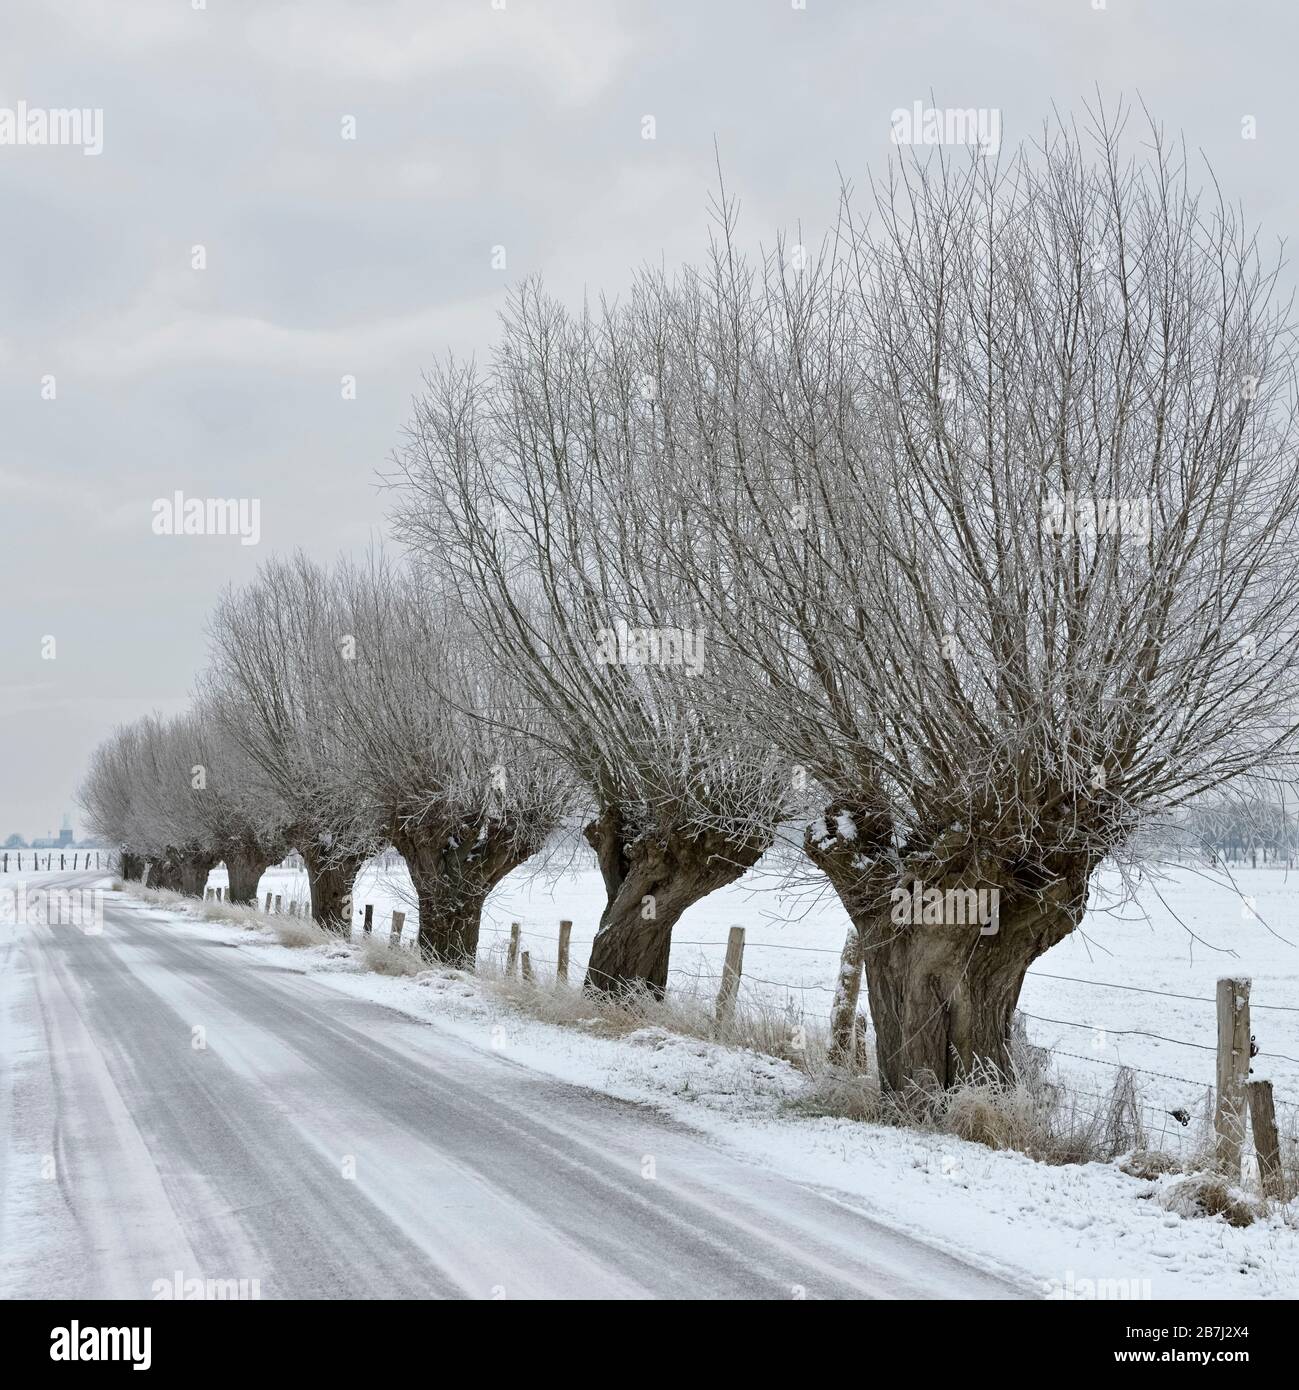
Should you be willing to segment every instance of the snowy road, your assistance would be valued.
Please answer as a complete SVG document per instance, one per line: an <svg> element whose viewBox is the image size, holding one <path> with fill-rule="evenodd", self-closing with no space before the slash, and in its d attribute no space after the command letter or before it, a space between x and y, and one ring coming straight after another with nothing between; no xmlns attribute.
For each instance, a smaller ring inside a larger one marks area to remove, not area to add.
<svg viewBox="0 0 1299 1390"><path fill-rule="evenodd" d="M387 1297L624 1298L1016 1297L1027 1290L878 1224L842 1198L771 1174L647 1109L546 1079L518 1063L195 932L177 933L145 910L110 900L103 933L89 936L72 927L0 925L0 1291L3 1297L152 1297L156 1280L257 1279L261 1298ZM96 876L65 875L47 881L84 886Z"/></svg>

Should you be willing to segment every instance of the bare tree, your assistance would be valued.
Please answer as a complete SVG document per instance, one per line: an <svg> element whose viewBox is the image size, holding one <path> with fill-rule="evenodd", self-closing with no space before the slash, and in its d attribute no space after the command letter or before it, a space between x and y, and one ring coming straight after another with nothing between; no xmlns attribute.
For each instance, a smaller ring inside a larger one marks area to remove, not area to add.
<svg viewBox="0 0 1299 1390"><path fill-rule="evenodd" d="M364 825L379 824L407 864L417 896L420 946L446 962L469 967L476 957L482 908L495 884L539 850L570 810L573 794L571 780L536 740L517 681L490 661L454 594L445 592L433 575L415 576L374 555L366 565L341 564L334 575L336 607L344 628L356 638L355 659L334 668L330 690L353 759L352 808Z"/></svg>
<svg viewBox="0 0 1299 1390"><path fill-rule="evenodd" d="M827 790L827 807L806 840L853 920L845 976L864 963L882 1078L894 1088L929 1077L945 1085L980 1059L1006 1065L1012 1012L1028 965L1081 921L1096 867L1128 851L1140 826L1203 792L1291 758L1299 569L1293 562L1299 491L1295 468L1295 353L1285 305L1238 214L1193 189L1183 157L1154 129L1141 157L1123 157L1123 118L1055 128L1001 166L981 157L957 168L940 155L895 169L866 225L847 207L835 241L797 273L781 246L750 285L724 243L703 283L753 367L731 447L711 468L717 522L754 602L716 608L769 616L735 631L735 649L757 652L754 720Z"/></svg>
<svg viewBox="0 0 1299 1390"><path fill-rule="evenodd" d="M384 843L383 828L356 815L355 762L333 694L340 667L355 660L355 636L342 625L329 573L299 553L286 560L269 560L245 589L224 594L210 623L211 665L201 684L203 702L229 737L242 747L259 778L248 794L262 797L261 824L268 829L282 825L284 839L302 852L309 878L313 917L322 924L350 926L350 895L357 871Z"/></svg>
<svg viewBox="0 0 1299 1390"><path fill-rule="evenodd" d="M213 866L224 863L228 873L228 899L235 903L256 904L259 881L267 868L283 859L287 849L283 812L277 822L273 814L274 803L258 792L257 770L242 747L220 723L213 709L201 707L173 721L167 730L169 813L173 825L186 827L188 841L198 847L208 863L202 881Z"/></svg>
<svg viewBox="0 0 1299 1390"><path fill-rule="evenodd" d="M137 797L133 765L134 741L139 736L135 726L121 726L94 750L86 775L79 789L78 800L85 812L92 835L118 847L119 869L124 879L139 881L145 870L145 846L134 837L133 805Z"/></svg>
<svg viewBox="0 0 1299 1390"><path fill-rule="evenodd" d="M768 847L783 803L784 785L735 751L733 711L711 697L711 653L687 584L669 562L657 539L661 515L681 509L671 461L676 417L665 408L667 327L652 296L573 317L529 283L520 289L503 321L502 339L490 373L448 364L429 375L398 462L403 489L397 531L458 588L495 666L515 672L530 703L547 714L550 745L586 789L591 809L584 835L595 851L608 896L589 962L588 988L613 990L639 985L661 993L667 979L672 926L692 903L739 877Z"/></svg>
<svg viewBox="0 0 1299 1390"><path fill-rule="evenodd" d="M201 869L207 850L192 838L192 827L178 822L174 815L174 789L170 782L172 755L168 725L160 715L151 714L116 730L96 751L80 796L95 829L122 845L123 872L130 867L148 886L188 892Z"/></svg>

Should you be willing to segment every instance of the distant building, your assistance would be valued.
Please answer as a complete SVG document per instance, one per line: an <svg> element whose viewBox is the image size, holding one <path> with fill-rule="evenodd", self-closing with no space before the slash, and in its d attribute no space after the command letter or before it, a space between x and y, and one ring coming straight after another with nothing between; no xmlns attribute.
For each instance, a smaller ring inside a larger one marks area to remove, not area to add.
<svg viewBox="0 0 1299 1390"><path fill-rule="evenodd" d="M57 839L53 847L61 849L71 847L73 843L73 829L70 816L65 813L62 819L61 828Z"/></svg>

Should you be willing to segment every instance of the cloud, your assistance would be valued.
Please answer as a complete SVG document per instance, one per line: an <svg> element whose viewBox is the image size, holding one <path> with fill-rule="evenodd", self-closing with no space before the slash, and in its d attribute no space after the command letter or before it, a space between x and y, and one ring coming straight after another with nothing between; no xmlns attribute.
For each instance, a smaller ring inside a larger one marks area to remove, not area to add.
<svg viewBox="0 0 1299 1390"><path fill-rule="evenodd" d="M393 0L361 6L340 0L317 0L308 7L297 5L264 6L246 23L247 44L263 61L325 78L403 84L449 74L472 82L476 70L492 82L500 81L492 69L507 69L545 84L560 102L583 105L606 88L637 43L624 17L620 25L605 5L565 3L536 4L521 0L504 0L503 8L494 8L486 0L453 6L418 0Z"/></svg>
<svg viewBox="0 0 1299 1390"><path fill-rule="evenodd" d="M325 328L298 326L264 317L192 306L166 288L154 285L125 313L100 318L59 344L60 369L93 380L120 380L149 376L174 368L261 370L290 375L365 373L391 366L406 367L423 362L446 345L471 345L492 322L502 300L498 291L479 300L432 307Z"/></svg>

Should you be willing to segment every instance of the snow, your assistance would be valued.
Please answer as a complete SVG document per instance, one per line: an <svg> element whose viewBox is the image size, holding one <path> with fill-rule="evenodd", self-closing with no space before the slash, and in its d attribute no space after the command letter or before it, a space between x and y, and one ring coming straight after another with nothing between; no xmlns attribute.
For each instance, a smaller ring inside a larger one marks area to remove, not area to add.
<svg viewBox="0 0 1299 1390"><path fill-rule="evenodd" d="M514 1011L466 972L433 971L412 979L362 973L351 952L330 948L291 950L239 929L174 917L176 929L214 935L319 978L341 993L375 1001L551 1077L652 1106L786 1177L827 1189L880 1222L994 1269L1023 1271L1040 1297L1079 1297L1090 1281L1127 1281L1153 1298L1292 1297L1299 1293L1299 1215L1295 1204L1243 1230L1216 1218L1186 1218L1165 1206L1180 1174L1148 1182L1127 1176L1114 1164L1052 1166L944 1136L792 1112L806 1081L785 1061L646 1028L617 1040L540 1022ZM1088 936L1106 934L1106 951L1080 940L1063 960L1058 949L1045 959L1061 973L1206 993L1222 968L1254 972L1256 996L1294 999L1293 947L1249 919L1224 920L1225 889L1215 897L1189 876L1160 890L1167 914L1088 924ZM1161 1032L1182 1025L1193 1038L1211 1038L1212 1015L1185 1001L1114 994L1044 976L1033 982L1037 1005L1063 1015L1067 1002L1097 1019ZM833 915L823 910L789 925L784 945L824 940ZM1261 870L1253 886L1281 922L1288 896L1280 876L1270 886ZM1156 1042L1125 1037L1113 1040L1127 1058L1163 1059ZM690 921L688 936L702 936L730 914L717 903ZM495 911L504 917L521 912L528 898L515 890ZM1193 945L1174 923L1179 916L1213 947ZM577 919L577 893L569 880L564 902ZM543 894L532 903L532 923L544 921ZM379 880L364 885L378 897Z"/></svg>
<svg viewBox="0 0 1299 1390"><path fill-rule="evenodd" d="M1142 1069L1139 1078L1153 1145L1177 1148L1194 1137L1167 1114L1179 1108L1197 1115L1215 1078L1216 979L1224 975L1250 976L1252 1027L1261 1048L1252 1075L1274 1079L1279 1101L1299 1097L1299 880L1282 869L1243 869L1209 878L1199 869L1175 868L1162 879L1144 878L1135 901L1121 904L1117 878L1102 874L1083 927L1043 956L1030 970L1021 998L1030 1042L1052 1050L1059 1072L1087 1096L1107 1092L1120 1065ZM743 998L818 1024L828 1021L848 920L832 892L789 883L778 865L766 860L743 879L691 906L674 931L670 983L678 988L717 989L730 926L746 927ZM605 896L598 869L578 861L557 877L517 870L494 892L485 911L481 950L504 954L512 921L522 923L522 945L537 966L553 968L559 919L572 919L571 974L584 969ZM389 869L372 863L359 876L354 895L357 924L367 901L375 906L375 931L386 937L392 909L407 912L406 940L418 929L413 890L400 859ZM307 900L306 873L273 869L261 883L259 902L270 891ZM222 870L210 882L225 882Z"/></svg>

